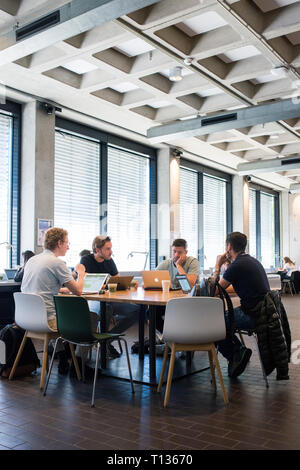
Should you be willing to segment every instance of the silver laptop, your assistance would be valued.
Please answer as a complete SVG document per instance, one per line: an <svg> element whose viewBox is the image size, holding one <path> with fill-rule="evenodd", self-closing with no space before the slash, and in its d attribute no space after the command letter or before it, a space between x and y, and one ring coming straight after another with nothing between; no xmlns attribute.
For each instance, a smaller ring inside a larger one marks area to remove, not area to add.
<svg viewBox="0 0 300 470"><path fill-rule="evenodd" d="M170 275L168 270L155 270L153 271L142 271L143 282L145 291L146 290L157 289L162 289L162 281L165 280L170 280Z"/></svg>
<svg viewBox="0 0 300 470"><path fill-rule="evenodd" d="M99 273L91 274L93 273L87 273L84 279L84 284L82 294L98 294L99 292L103 287L109 275L106 273L101 274Z"/></svg>

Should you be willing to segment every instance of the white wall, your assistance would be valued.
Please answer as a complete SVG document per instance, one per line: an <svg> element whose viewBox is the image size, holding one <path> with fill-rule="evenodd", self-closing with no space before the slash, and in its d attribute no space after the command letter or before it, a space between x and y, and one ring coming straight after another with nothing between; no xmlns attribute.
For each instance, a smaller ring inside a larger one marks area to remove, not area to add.
<svg viewBox="0 0 300 470"><path fill-rule="evenodd" d="M289 256L300 268L300 194L293 195L289 195L289 254L283 253L282 252L283 256Z"/></svg>

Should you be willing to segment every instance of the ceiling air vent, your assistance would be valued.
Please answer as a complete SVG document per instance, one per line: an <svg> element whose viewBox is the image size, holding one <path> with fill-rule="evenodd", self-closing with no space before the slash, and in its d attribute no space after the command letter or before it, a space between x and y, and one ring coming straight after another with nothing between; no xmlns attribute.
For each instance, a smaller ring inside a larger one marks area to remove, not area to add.
<svg viewBox="0 0 300 470"><path fill-rule="evenodd" d="M46 29L60 22L60 12L61 11L57 10L24 26L16 30L16 41L19 41Z"/></svg>
<svg viewBox="0 0 300 470"><path fill-rule="evenodd" d="M297 158L285 159L281 161L281 165L284 166L282 165L287 165L291 164L300 163L300 157Z"/></svg>
<svg viewBox="0 0 300 470"><path fill-rule="evenodd" d="M211 117L202 119L201 122L201 126L205 126L209 125L218 124L230 121L237 120L237 113L226 114L228 115L215 116Z"/></svg>

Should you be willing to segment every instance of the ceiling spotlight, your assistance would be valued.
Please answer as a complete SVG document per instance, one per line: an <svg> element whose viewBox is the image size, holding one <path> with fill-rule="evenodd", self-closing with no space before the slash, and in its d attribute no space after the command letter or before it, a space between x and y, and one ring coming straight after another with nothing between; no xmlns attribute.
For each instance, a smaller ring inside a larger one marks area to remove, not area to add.
<svg viewBox="0 0 300 470"><path fill-rule="evenodd" d="M272 69L271 72L273 75L280 76L286 76L288 74L289 70L290 69L286 66L284 65L282 66L278 66Z"/></svg>
<svg viewBox="0 0 300 470"><path fill-rule="evenodd" d="M170 68L169 75L169 80L172 81L180 81L182 78L182 67L178 66L175 67L171 69Z"/></svg>
<svg viewBox="0 0 300 470"><path fill-rule="evenodd" d="M191 57L186 57L184 60L185 65L189 65L188 66L192 64L193 60L193 58Z"/></svg>
<svg viewBox="0 0 300 470"><path fill-rule="evenodd" d="M279 135L277 134L272 134L271 136L270 134L270 139L278 139L279 137Z"/></svg>

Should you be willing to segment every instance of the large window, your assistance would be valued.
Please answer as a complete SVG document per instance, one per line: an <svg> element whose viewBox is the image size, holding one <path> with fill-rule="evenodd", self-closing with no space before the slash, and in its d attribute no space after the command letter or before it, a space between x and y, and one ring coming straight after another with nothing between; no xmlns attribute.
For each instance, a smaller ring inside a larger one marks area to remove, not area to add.
<svg viewBox="0 0 300 470"><path fill-rule="evenodd" d="M203 176L203 193L204 197L203 201L204 207L204 265L205 269L215 267L216 255L225 252L226 226L226 182L222 180L205 175Z"/></svg>
<svg viewBox="0 0 300 470"><path fill-rule="evenodd" d="M274 191L255 185L251 185L249 197L249 254L257 258L262 263L265 268L278 267L280 263L280 251L279 228L279 195Z"/></svg>
<svg viewBox="0 0 300 470"><path fill-rule="evenodd" d="M198 179L198 175L196 171L183 168L181 168L180 173L180 225L181 237L188 241L188 250L189 254L197 258L198 256Z"/></svg>
<svg viewBox="0 0 300 470"><path fill-rule="evenodd" d="M149 269L150 224L150 165L149 158L144 155L140 155L115 147L108 145L108 204L107 231L112 238L114 258L119 271Z"/></svg>
<svg viewBox="0 0 300 470"><path fill-rule="evenodd" d="M156 151L147 147L64 119L56 118L55 161L55 187L54 224L67 229L69 233L70 247L66 257L67 264L74 267L79 261L79 252L84 249L91 250L93 237L108 234L112 239L113 257L119 271L140 270L156 266L156 240L150 236L151 204L156 204Z"/></svg>
<svg viewBox="0 0 300 470"><path fill-rule="evenodd" d="M7 267L14 266L18 263L19 259L19 139L20 117L20 109L18 105L9 104L1 105L0 112L0 222L0 271Z"/></svg>
<svg viewBox="0 0 300 470"><path fill-rule="evenodd" d="M180 172L180 223L181 237L187 240L189 248L189 254L199 258L201 269L208 269L214 267L217 255L224 252L226 235L231 231L231 177L222 173L199 166L190 162L182 162L182 166Z"/></svg>
<svg viewBox="0 0 300 470"><path fill-rule="evenodd" d="M54 224L65 229L69 232L70 249L67 253L66 258L67 264L74 267L79 261L79 254L82 249L87 249L91 250L92 241L95 235L99 233L99 215L100 191L99 184L100 142L86 138L85 136L69 134L57 129L55 139L55 189L54 212Z"/></svg>

